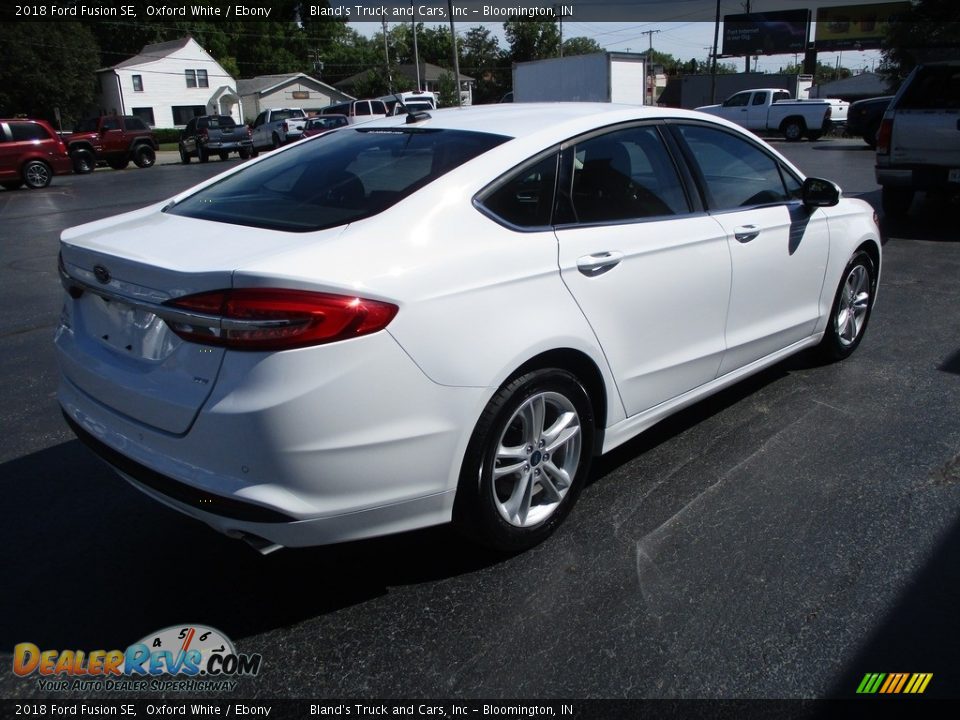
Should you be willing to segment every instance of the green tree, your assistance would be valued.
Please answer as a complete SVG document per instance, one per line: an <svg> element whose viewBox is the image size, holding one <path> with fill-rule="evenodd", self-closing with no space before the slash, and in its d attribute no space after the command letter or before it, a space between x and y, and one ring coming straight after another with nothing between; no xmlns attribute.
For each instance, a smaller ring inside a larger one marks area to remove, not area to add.
<svg viewBox="0 0 960 720"><path fill-rule="evenodd" d="M462 73L475 78L476 82L472 101L476 104L497 102L511 85L511 68L509 60L505 58L497 37L492 34L488 28L475 27L468 30L464 38L458 43L461 54L461 63L460 68Z"/></svg>
<svg viewBox="0 0 960 720"><path fill-rule="evenodd" d="M23 115L55 121L55 107L60 109L63 127L68 129L90 111L95 95L96 71L100 65L97 43L88 29L76 22L53 22L41 23L20 22L16 23L0 23L0 116Z"/></svg>
<svg viewBox="0 0 960 720"><path fill-rule="evenodd" d="M921 0L895 22L890 23L882 52L883 58L878 70L895 90L918 63L955 58L960 47L960 16L956 0Z"/></svg>
<svg viewBox="0 0 960 720"><path fill-rule="evenodd" d="M603 52L604 48L593 39L581 36L568 39L563 42L563 56L571 56L591 54Z"/></svg>
<svg viewBox="0 0 960 720"><path fill-rule="evenodd" d="M438 78L438 107L450 107L459 105L458 93L459 91L458 84L453 73L449 71L443 71Z"/></svg>
<svg viewBox="0 0 960 720"><path fill-rule="evenodd" d="M560 39L558 27L556 21L542 21L511 19L503 23L504 32L510 47L509 55L512 62L521 62L549 58L558 56Z"/></svg>

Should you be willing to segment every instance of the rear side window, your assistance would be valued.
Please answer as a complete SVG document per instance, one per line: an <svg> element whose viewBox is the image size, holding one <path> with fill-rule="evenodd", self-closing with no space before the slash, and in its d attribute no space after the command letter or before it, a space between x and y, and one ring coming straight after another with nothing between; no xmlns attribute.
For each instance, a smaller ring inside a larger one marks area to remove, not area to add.
<svg viewBox="0 0 960 720"><path fill-rule="evenodd" d="M581 223L597 223L673 215L690 211L678 173L656 128L649 126L641 126L611 132L577 143L575 153L572 185L570 193L576 220Z"/></svg>
<svg viewBox="0 0 960 720"><path fill-rule="evenodd" d="M960 109L960 65L948 65L946 66L927 66L919 69L898 103L897 109Z"/></svg>
<svg viewBox="0 0 960 720"><path fill-rule="evenodd" d="M777 161L748 141L725 131L702 126L680 125L679 130L700 173L708 195L708 204L711 209L728 209L787 201L788 197Z"/></svg>
<svg viewBox="0 0 960 720"><path fill-rule="evenodd" d="M302 232L334 227L377 214L456 167L506 141L507 137L487 133L421 128L378 128L340 131L325 137L323 142L311 142L292 150L275 154L199 191L166 211L173 214L213 221L280 230Z"/></svg>
<svg viewBox="0 0 960 720"><path fill-rule="evenodd" d="M553 153L532 165L528 165L512 175L480 201L480 205L493 215L511 225L523 228L545 227L550 226L558 161L557 154Z"/></svg>
<svg viewBox="0 0 960 720"><path fill-rule="evenodd" d="M11 122L10 127L13 141L24 141L45 140L49 139L49 135L43 127L35 123L15 122Z"/></svg>

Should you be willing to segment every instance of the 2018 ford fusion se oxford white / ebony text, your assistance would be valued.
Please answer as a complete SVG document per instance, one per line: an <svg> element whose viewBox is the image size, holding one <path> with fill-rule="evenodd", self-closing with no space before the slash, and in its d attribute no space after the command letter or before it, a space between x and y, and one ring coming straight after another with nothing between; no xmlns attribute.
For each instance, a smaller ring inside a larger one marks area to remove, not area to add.
<svg viewBox="0 0 960 720"><path fill-rule="evenodd" d="M250 161L159 204L64 231L59 266L66 297L55 342L62 375L58 400L76 434L141 491L234 537L244 537L262 549L330 543L453 522L479 540L501 550L521 550L545 539L571 510L594 459L675 411L807 347L839 360L851 354L864 336L877 290L882 253L873 209L825 180L807 177L762 140L722 119L681 110L570 103L499 105L436 111L343 127Z"/></svg>

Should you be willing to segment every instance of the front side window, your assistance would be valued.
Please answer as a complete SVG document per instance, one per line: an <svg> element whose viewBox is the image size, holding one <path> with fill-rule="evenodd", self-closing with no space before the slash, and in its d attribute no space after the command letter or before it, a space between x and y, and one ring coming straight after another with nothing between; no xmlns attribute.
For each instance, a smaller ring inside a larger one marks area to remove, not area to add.
<svg viewBox="0 0 960 720"><path fill-rule="evenodd" d="M296 232L310 231L339 226L379 213L458 166L506 141L506 137L488 133L422 128L360 128L330 134L321 142L307 142L298 151L275 154L198 191L166 211L173 214L219 222Z"/></svg>
<svg viewBox="0 0 960 720"><path fill-rule="evenodd" d="M788 197L777 161L752 143L727 131L699 125L679 125L679 132L689 149L692 159L700 173L707 196L708 205L711 210L723 210L788 201Z"/></svg>
<svg viewBox="0 0 960 720"><path fill-rule="evenodd" d="M512 225L525 228L550 226L558 159L556 153L552 153L541 160L518 171L480 200L481 206L498 218Z"/></svg>
<svg viewBox="0 0 960 720"><path fill-rule="evenodd" d="M740 107L747 106L750 98L750 93L748 92L736 94L726 100L723 104L724 107Z"/></svg>
<svg viewBox="0 0 960 720"><path fill-rule="evenodd" d="M191 69L187 69L183 72L185 73L186 87L191 88L197 88L197 75L195 70Z"/></svg>
<svg viewBox="0 0 960 720"><path fill-rule="evenodd" d="M577 143L574 156L574 165L569 195L576 221L582 223L595 223L665 216L689 212L689 207L678 173L656 128L652 126L639 126L611 132Z"/></svg>
<svg viewBox="0 0 960 720"><path fill-rule="evenodd" d="M143 91L143 84L141 75L133 75L132 78L133 87L134 91L141 92Z"/></svg>

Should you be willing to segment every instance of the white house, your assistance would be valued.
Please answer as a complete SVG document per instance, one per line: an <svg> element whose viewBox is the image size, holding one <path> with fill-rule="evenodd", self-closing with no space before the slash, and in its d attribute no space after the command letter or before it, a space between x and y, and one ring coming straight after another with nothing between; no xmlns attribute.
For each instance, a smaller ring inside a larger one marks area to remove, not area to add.
<svg viewBox="0 0 960 720"><path fill-rule="evenodd" d="M308 112L314 112L330 105L355 99L351 96L319 80L302 73L283 74L259 76L252 78L238 80L237 86L243 105L245 120L252 121L264 109L293 107L303 109Z"/></svg>
<svg viewBox="0 0 960 720"><path fill-rule="evenodd" d="M212 114L231 115L237 123L243 122L243 111L235 80L224 68L191 37L145 46L138 55L123 61L112 67L98 70L99 96L98 100L101 113L110 114L136 115L152 126L160 128L184 127L195 115Z"/></svg>

